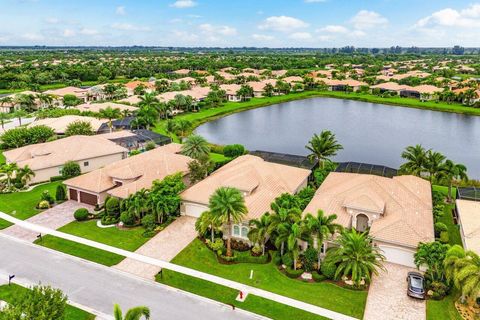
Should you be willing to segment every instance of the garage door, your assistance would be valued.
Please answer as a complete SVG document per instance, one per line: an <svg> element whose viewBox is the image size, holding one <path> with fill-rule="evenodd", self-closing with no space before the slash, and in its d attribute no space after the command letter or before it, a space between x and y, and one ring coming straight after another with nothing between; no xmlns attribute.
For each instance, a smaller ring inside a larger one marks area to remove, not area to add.
<svg viewBox="0 0 480 320"><path fill-rule="evenodd" d="M415 267L414 260L414 252L409 250L396 247L387 246L383 245L379 245L379 247L383 252L384 256L385 256L387 261L390 262L410 267Z"/></svg>
<svg viewBox="0 0 480 320"><path fill-rule="evenodd" d="M71 200L78 201L77 192L77 190L73 189L69 189L69 199Z"/></svg>
<svg viewBox="0 0 480 320"><path fill-rule="evenodd" d="M91 194L83 192L80 192L80 202L91 205L96 205L98 200L96 195Z"/></svg>
<svg viewBox="0 0 480 320"><path fill-rule="evenodd" d="M196 204L186 203L185 203L181 206L183 207L182 214L189 216L198 218L204 212L208 210L209 209L205 206Z"/></svg>

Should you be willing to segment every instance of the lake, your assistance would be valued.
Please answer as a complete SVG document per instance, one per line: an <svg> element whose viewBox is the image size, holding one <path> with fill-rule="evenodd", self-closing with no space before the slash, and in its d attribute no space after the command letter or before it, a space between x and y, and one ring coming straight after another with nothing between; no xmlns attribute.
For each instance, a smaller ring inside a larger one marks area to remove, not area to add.
<svg viewBox="0 0 480 320"><path fill-rule="evenodd" d="M337 135L337 139L345 148L333 159L337 161L353 161L383 165L398 168L403 162L400 155L406 146L420 144L427 148L431 148L442 153L452 160L466 165L470 178L480 178L480 163L478 153L480 149L480 117L402 107L394 107L380 104L329 98L314 98L284 103L240 112L203 124L196 129L196 133L213 143L226 144L240 143L250 150L262 150L303 155L308 153L305 146L314 133L319 133L323 130L330 130Z"/></svg>

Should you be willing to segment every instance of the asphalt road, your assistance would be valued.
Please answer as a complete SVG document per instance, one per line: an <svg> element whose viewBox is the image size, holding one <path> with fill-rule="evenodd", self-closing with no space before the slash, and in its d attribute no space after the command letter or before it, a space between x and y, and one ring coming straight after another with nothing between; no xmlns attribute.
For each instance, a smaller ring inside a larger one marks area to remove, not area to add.
<svg viewBox="0 0 480 320"><path fill-rule="evenodd" d="M103 266L81 260L46 249L0 236L0 275L3 279L9 274L14 274L19 281L47 284L62 290L68 297L72 301L109 315L112 315L113 305L117 302L124 310L139 305L147 305L151 311L151 319L172 319L193 320L258 319L257 317L237 310L234 311L229 307L178 291L158 284L140 279Z"/></svg>

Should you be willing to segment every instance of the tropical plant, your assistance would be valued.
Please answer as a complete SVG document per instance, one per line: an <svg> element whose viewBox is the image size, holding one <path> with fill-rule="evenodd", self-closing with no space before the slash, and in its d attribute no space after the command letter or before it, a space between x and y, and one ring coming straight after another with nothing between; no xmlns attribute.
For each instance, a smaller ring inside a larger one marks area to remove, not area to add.
<svg viewBox="0 0 480 320"><path fill-rule="evenodd" d="M193 160L188 163L189 173L189 177L190 183L194 184L199 181L203 180L213 168L214 166L213 162L210 159L208 155L205 155L198 159Z"/></svg>
<svg viewBox="0 0 480 320"><path fill-rule="evenodd" d="M452 161L447 159L441 166L439 172L440 179L446 180L448 184L448 201L451 202L452 200L452 184L454 180L460 180L467 181L468 179L467 173L467 168L462 164L457 164Z"/></svg>
<svg viewBox="0 0 480 320"><path fill-rule="evenodd" d="M400 171L405 173L414 175L420 177L425 171L426 160L426 156L427 152L421 145L418 144L414 146L409 146L402 152L401 157L407 161L400 166Z"/></svg>
<svg viewBox="0 0 480 320"><path fill-rule="evenodd" d="M426 154L425 164L425 168L429 174L429 178L430 182L434 182L437 179L441 172L444 161L446 158L445 156L438 152L430 150L428 150Z"/></svg>
<svg viewBox="0 0 480 320"><path fill-rule="evenodd" d="M271 221L269 213L266 213L258 219L252 219L250 222L250 230L248 234L248 237L250 241L261 246L262 250L262 255L266 254L265 253L265 245L268 239L270 223Z"/></svg>
<svg viewBox="0 0 480 320"><path fill-rule="evenodd" d="M4 130L5 129L4 124L5 126L6 121L10 119L10 115L6 113L0 112L0 122L1 128Z"/></svg>
<svg viewBox="0 0 480 320"><path fill-rule="evenodd" d="M27 112L21 109L20 109L13 112L13 116L18 119L19 123L19 126L22 126L22 118L26 117L28 114Z"/></svg>
<svg viewBox="0 0 480 320"><path fill-rule="evenodd" d="M247 213L247 209L245 205L245 201L241 192L237 189L229 187L220 187L212 194L209 200L209 209L212 215L220 222L227 225L229 231L227 234L227 250L226 254L228 258L232 256L231 243L231 231L232 223L240 223L245 217Z"/></svg>
<svg viewBox="0 0 480 320"><path fill-rule="evenodd" d="M196 221L195 224L195 228L199 235L203 237L206 233L209 229L210 230L211 242L214 242L215 232L217 230L221 227L221 223L219 223L217 217L213 215L210 211L204 211Z"/></svg>
<svg viewBox="0 0 480 320"><path fill-rule="evenodd" d="M441 282L445 280L444 265L444 261L446 253L449 248L448 244L443 244L437 241L426 243L420 242L414 255L414 262L417 267L426 266L427 270L426 272L427 276L431 278L432 281L437 281Z"/></svg>
<svg viewBox="0 0 480 320"><path fill-rule="evenodd" d="M67 179L78 176L81 174L81 169L79 164L73 161L67 161L63 166L61 170L61 172L63 179Z"/></svg>
<svg viewBox="0 0 480 320"><path fill-rule="evenodd" d="M334 134L331 131L325 130L319 134L315 134L306 146L307 149L311 152L307 157L312 161L315 159L319 161L322 169L324 166L324 162L329 161L329 158L336 156L338 151L343 149L342 145L338 143Z"/></svg>
<svg viewBox="0 0 480 320"><path fill-rule="evenodd" d="M120 109L116 108L114 109L110 106L105 109L100 109L99 115L101 118L108 119L108 126L111 133L113 129L113 127L112 120L116 119L121 118L121 114Z"/></svg>
<svg viewBox="0 0 480 320"><path fill-rule="evenodd" d="M3 164L0 168L0 172L4 174L7 178L7 185L10 189L11 185L11 182L13 174L18 171L19 168L18 167L16 163L9 163L7 164Z"/></svg>
<svg viewBox="0 0 480 320"><path fill-rule="evenodd" d="M293 195L287 194L283 194L275 199L271 206L272 211L270 225L268 232L269 234L274 235L275 240L274 241L276 247L280 250L280 254L283 256L285 249L285 244L288 239L288 235L284 231L289 229L291 225L301 220L301 212L298 201Z"/></svg>
<svg viewBox="0 0 480 320"><path fill-rule="evenodd" d="M210 153L210 148L206 139L201 136L195 134L188 136L182 145L181 149L181 153L184 155L198 160L198 159L206 157Z"/></svg>
<svg viewBox="0 0 480 320"><path fill-rule="evenodd" d="M299 221L292 224L285 223L280 225L278 229L278 232L281 237L286 238L287 248L288 252L292 254L293 260L293 266L294 270L296 270L300 249L300 240L306 241L310 241L310 235L302 220Z"/></svg>
<svg viewBox="0 0 480 320"><path fill-rule="evenodd" d="M139 306L128 310L124 317L122 313L122 311L119 305L115 303L114 308L114 319L117 320L140 320L144 316L146 320L150 318L150 311L148 307L143 306Z"/></svg>
<svg viewBox="0 0 480 320"><path fill-rule="evenodd" d="M94 131L92 126L90 122L86 121L76 120L78 121L71 122L67 127L65 131L65 136L82 135L93 135Z"/></svg>
<svg viewBox="0 0 480 320"><path fill-rule="evenodd" d="M31 179L35 176L35 172L27 165L26 165L22 168L21 168L17 171L22 183L28 186Z"/></svg>

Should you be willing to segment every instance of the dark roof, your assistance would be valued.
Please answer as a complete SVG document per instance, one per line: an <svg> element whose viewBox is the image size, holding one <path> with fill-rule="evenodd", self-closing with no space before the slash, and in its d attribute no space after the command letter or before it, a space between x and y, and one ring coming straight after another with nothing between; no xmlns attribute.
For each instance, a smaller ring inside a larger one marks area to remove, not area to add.
<svg viewBox="0 0 480 320"><path fill-rule="evenodd" d="M257 150L249 152L252 155L260 157L266 161L281 164L293 166L306 169L312 170L318 165L318 161L316 160L312 162L305 156L288 154L265 151Z"/></svg>
<svg viewBox="0 0 480 320"><path fill-rule="evenodd" d="M151 141L158 145L163 145L171 143L171 138L148 130L140 129L142 130L131 130L136 135L132 136L110 139L110 141L114 142L121 145L134 145L134 143L143 143Z"/></svg>
<svg viewBox="0 0 480 320"><path fill-rule="evenodd" d="M112 123L112 128L130 129L131 125L131 122L136 118L132 116L128 117L126 117L121 119L113 120ZM110 131L109 127L108 126L108 122L106 122L101 125L98 131L100 133L105 133Z"/></svg>
<svg viewBox="0 0 480 320"><path fill-rule="evenodd" d="M480 189L479 189L475 187L459 187L461 188L457 188L457 198L459 199L476 201L480 201Z"/></svg>
<svg viewBox="0 0 480 320"><path fill-rule="evenodd" d="M335 171L336 172L361 173L359 174L370 174L387 177L391 178L391 177L399 175L397 169L392 168L380 165L362 163L354 162L342 162L338 164L338 165Z"/></svg>

